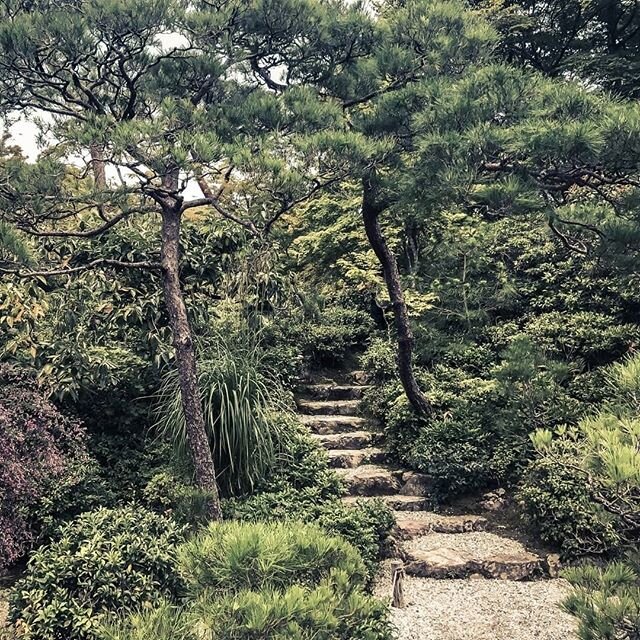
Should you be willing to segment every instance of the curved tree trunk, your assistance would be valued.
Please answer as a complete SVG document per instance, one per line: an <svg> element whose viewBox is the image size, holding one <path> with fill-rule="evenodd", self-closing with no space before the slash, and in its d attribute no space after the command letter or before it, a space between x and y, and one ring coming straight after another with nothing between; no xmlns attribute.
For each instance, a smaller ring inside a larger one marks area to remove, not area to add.
<svg viewBox="0 0 640 640"><path fill-rule="evenodd" d="M161 258L165 302L168 312L172 333L189 449L194 467L196 482L199 488L209 493L211 497L207 505L207 515L213 520L221 520L222 516L213 459L207 436L197 376L196 358L191 329L179 277L179 249L181 214L178 206L162 207L162 239Z"/></svg>
<svg viewBox="0 0 640 640"><path fill-rule="evenodd" d="M375 174L373 170L363 181L363 191L362 214L367 237L382 267L385 280L392 305L398 342L398 366L400 379L407 397L412 405L419 413L426 414L431 413L431 405L420 389L414 374L412 360L414 341L402 288L396 258L390 250L381 229L379 222L379 216L386 206L379 201Z"/></svg>

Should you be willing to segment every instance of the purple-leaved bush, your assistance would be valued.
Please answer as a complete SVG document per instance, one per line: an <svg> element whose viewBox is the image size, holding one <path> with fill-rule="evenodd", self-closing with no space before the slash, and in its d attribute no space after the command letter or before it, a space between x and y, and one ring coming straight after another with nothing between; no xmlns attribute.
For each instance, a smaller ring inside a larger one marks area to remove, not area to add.
<svg viewBox="0 0 640 640"><path fill-rule="evenodd" d="M36 390L34 382L30 377L6 365L0 365L0 568L7 566L21 557L33 541L34 534L32 520L32 515L39 502L57 482L66 482L87 456L85 433L80 423L64 416Z"/></svg>

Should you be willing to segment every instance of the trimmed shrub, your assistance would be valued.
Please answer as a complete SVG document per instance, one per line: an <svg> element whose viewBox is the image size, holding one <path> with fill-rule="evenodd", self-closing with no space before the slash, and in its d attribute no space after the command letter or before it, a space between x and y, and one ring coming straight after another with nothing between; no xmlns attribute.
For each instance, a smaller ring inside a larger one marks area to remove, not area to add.
<svg viewBox="0 0 640 640"><path fill-rule="evenodd" d="M381 500L361 501L355 506L347 506L336 497L327 500L321 489L308 487L300 490L290 488L279 492L260 494L241 501L226 501L224 505L225 517L254 522L264 521L268 522L294 519L301 522L316 523L329 533L339 535L358 549L365 563L370 579L375 572L384 544L395 521L392 512Z"/></svg>
<svg viewBox="0 0 640 640"><path fill-rule="evenodd" d="M348 354L354 351L365 347L368 340L375 327L372 317L366 312L356 309L335 306L325 308L320 314L316 322L305 325L305 329L300 336L303 342L303 352L318 364L331 365L343 361Z"/></svg>
<svg viewBox="0 0 640 640"><path fill-rule="evenodd" d="M542 541L559 549L563 555L571 557L586 554L600 554L620 548L621 538L616 529L614 518L598 505L592 492L572 466L577 461L576 442L558 440L553 443L553 453L537 457L528 468L518 494L518 499L527 520L534 528Z"/></svg>
<svg viewBox="0 0 640 640"><path fill-rule="evenodd" d="M85 432L79 423L64 416L40 394L33 390L35 383L28 375L3 364L0 368L0 569L20 558L33 543L41 528L46 515L56 514L56 501L62 502L71 496L87 475L91 462L86 450Z"/></svg>
<svg viewBox="0 0 640 640"><path fill-rule="evenodd" d="M328 576L320 581L315 587L298 585L293 585L282 591L267 589L258 592L244 591L229 595L221 599L207 599L198 604L197 608L204 626L211 634L212 638L222 640L247 640L255 638L280 638L294 640L386 640L392 637L387 618L387 610L382 604L364 593L361 588L351 583L348 575L345 571L332 570Z"/></svg>
<svg viewBox="0 0 640 640"><path fill-rule="evenodd" d="M640 354L606 369L610 397L597 414L583 418L575 428L540 429L531 437L536 449L537 457L523 483L521 498L530 519L548 540L556 543L569 554L617 552L627 544L635 545L640 535Z"/></svg>
<svg viewBox="0 0 640 640"><path fill-rule="evenodd" d="M363 591L365 575L364 566L355 549L341 539L329 536L316 526L293 523L257 524L229 522L210 525L202 535L184 544L179 550L180 566L194 600L179 608L166 601L154 609L133 615L117 624L107 626L103 631L103 640L196 640L205 637L215 640L250 640L274 638L285 640L388 640L392 638L386 607Z"/></svg>
<svg viewBox="0 0 640 640"><path fill-rule="evenodd" d="M101 509L83 514L60 529L56 540L36 551L30 559L25 576L14 585L10 602L10 617L25 640L89 640L99 637L98 628L110 615L148 605L161 597L175 598L181 584L175 570L175 548L182 538L182 531L172 520L134 506L121 509Z"/></svg>
<svg viewBox="0 0 640 640"><path fill-rule="evenodd" d="M191 593L197 595L204 593L227 593L245 590L284 589L295 584L311 586L318 584L334 567L344 571L353 585L363 584L366 577L366 569L355 548L340 538L329 536L317 526L298 523L252 523L232 521L220 523L211 523L201 535L183 544L178 551L180 571Z"/></svg>

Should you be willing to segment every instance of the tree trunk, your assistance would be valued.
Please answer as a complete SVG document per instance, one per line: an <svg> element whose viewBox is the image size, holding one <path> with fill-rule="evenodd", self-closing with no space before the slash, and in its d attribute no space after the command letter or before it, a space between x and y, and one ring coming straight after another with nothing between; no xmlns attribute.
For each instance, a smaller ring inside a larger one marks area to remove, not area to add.
<svg viewBox="0 0 640 640"><path fill-rule="evenodd" d="M420 389L415 377L412 360L414 341L400 279L397 263L395 257L389 248L379 223L379 216L386 206L378 200L375 172L371 172L363 181L363 193L362 214L367 237L382 267L385 280L392 305L398 343L398 366L400 379L408 399L416 411L423 414L431 414L431 405Z"/></svg>
<svg viewBox="0 0 640 640"><path fill-rule="evenodd" d="M94 144L90 145L91 164L94 176L94 182L96 187L101 190L106 189L106 174L104 156L103 150L101 146Z"/></svg>
<svg viewBox="0 0 640 640"><path fill-rule="evenodd" d="M210 493L211 497L207 505L208 516L213 520L221 520L222 516L213 459L207 436L197 376L196 358L191 329L179 277L179 249L181 214L177 206L162 208L162 238L161 259L165 300L171 327L188 443L195 473L196 482L199 488Z"/></svg>

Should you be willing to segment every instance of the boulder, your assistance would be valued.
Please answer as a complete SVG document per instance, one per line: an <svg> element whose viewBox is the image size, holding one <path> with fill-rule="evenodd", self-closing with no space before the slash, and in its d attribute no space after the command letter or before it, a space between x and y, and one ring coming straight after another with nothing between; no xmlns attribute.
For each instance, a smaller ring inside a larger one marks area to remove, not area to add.
<svg viewBox="0 0 640 640"><path fill-rule="evenodd" d="M341 474L349 490L349 493L354 496L380 496L384 495L395 494L400 490L401 484L392 472L387 468L370 465L366 465L351 469L346 470Z"/></svg>
<svg viewBox="0 0 640 640"><path fill-rule="evenodd" d="M431 495L433 488L433 478L426 474L411 471L409 472L405 472L402 476L403 485L400 491L401 495L420 496Z"/></svg>

